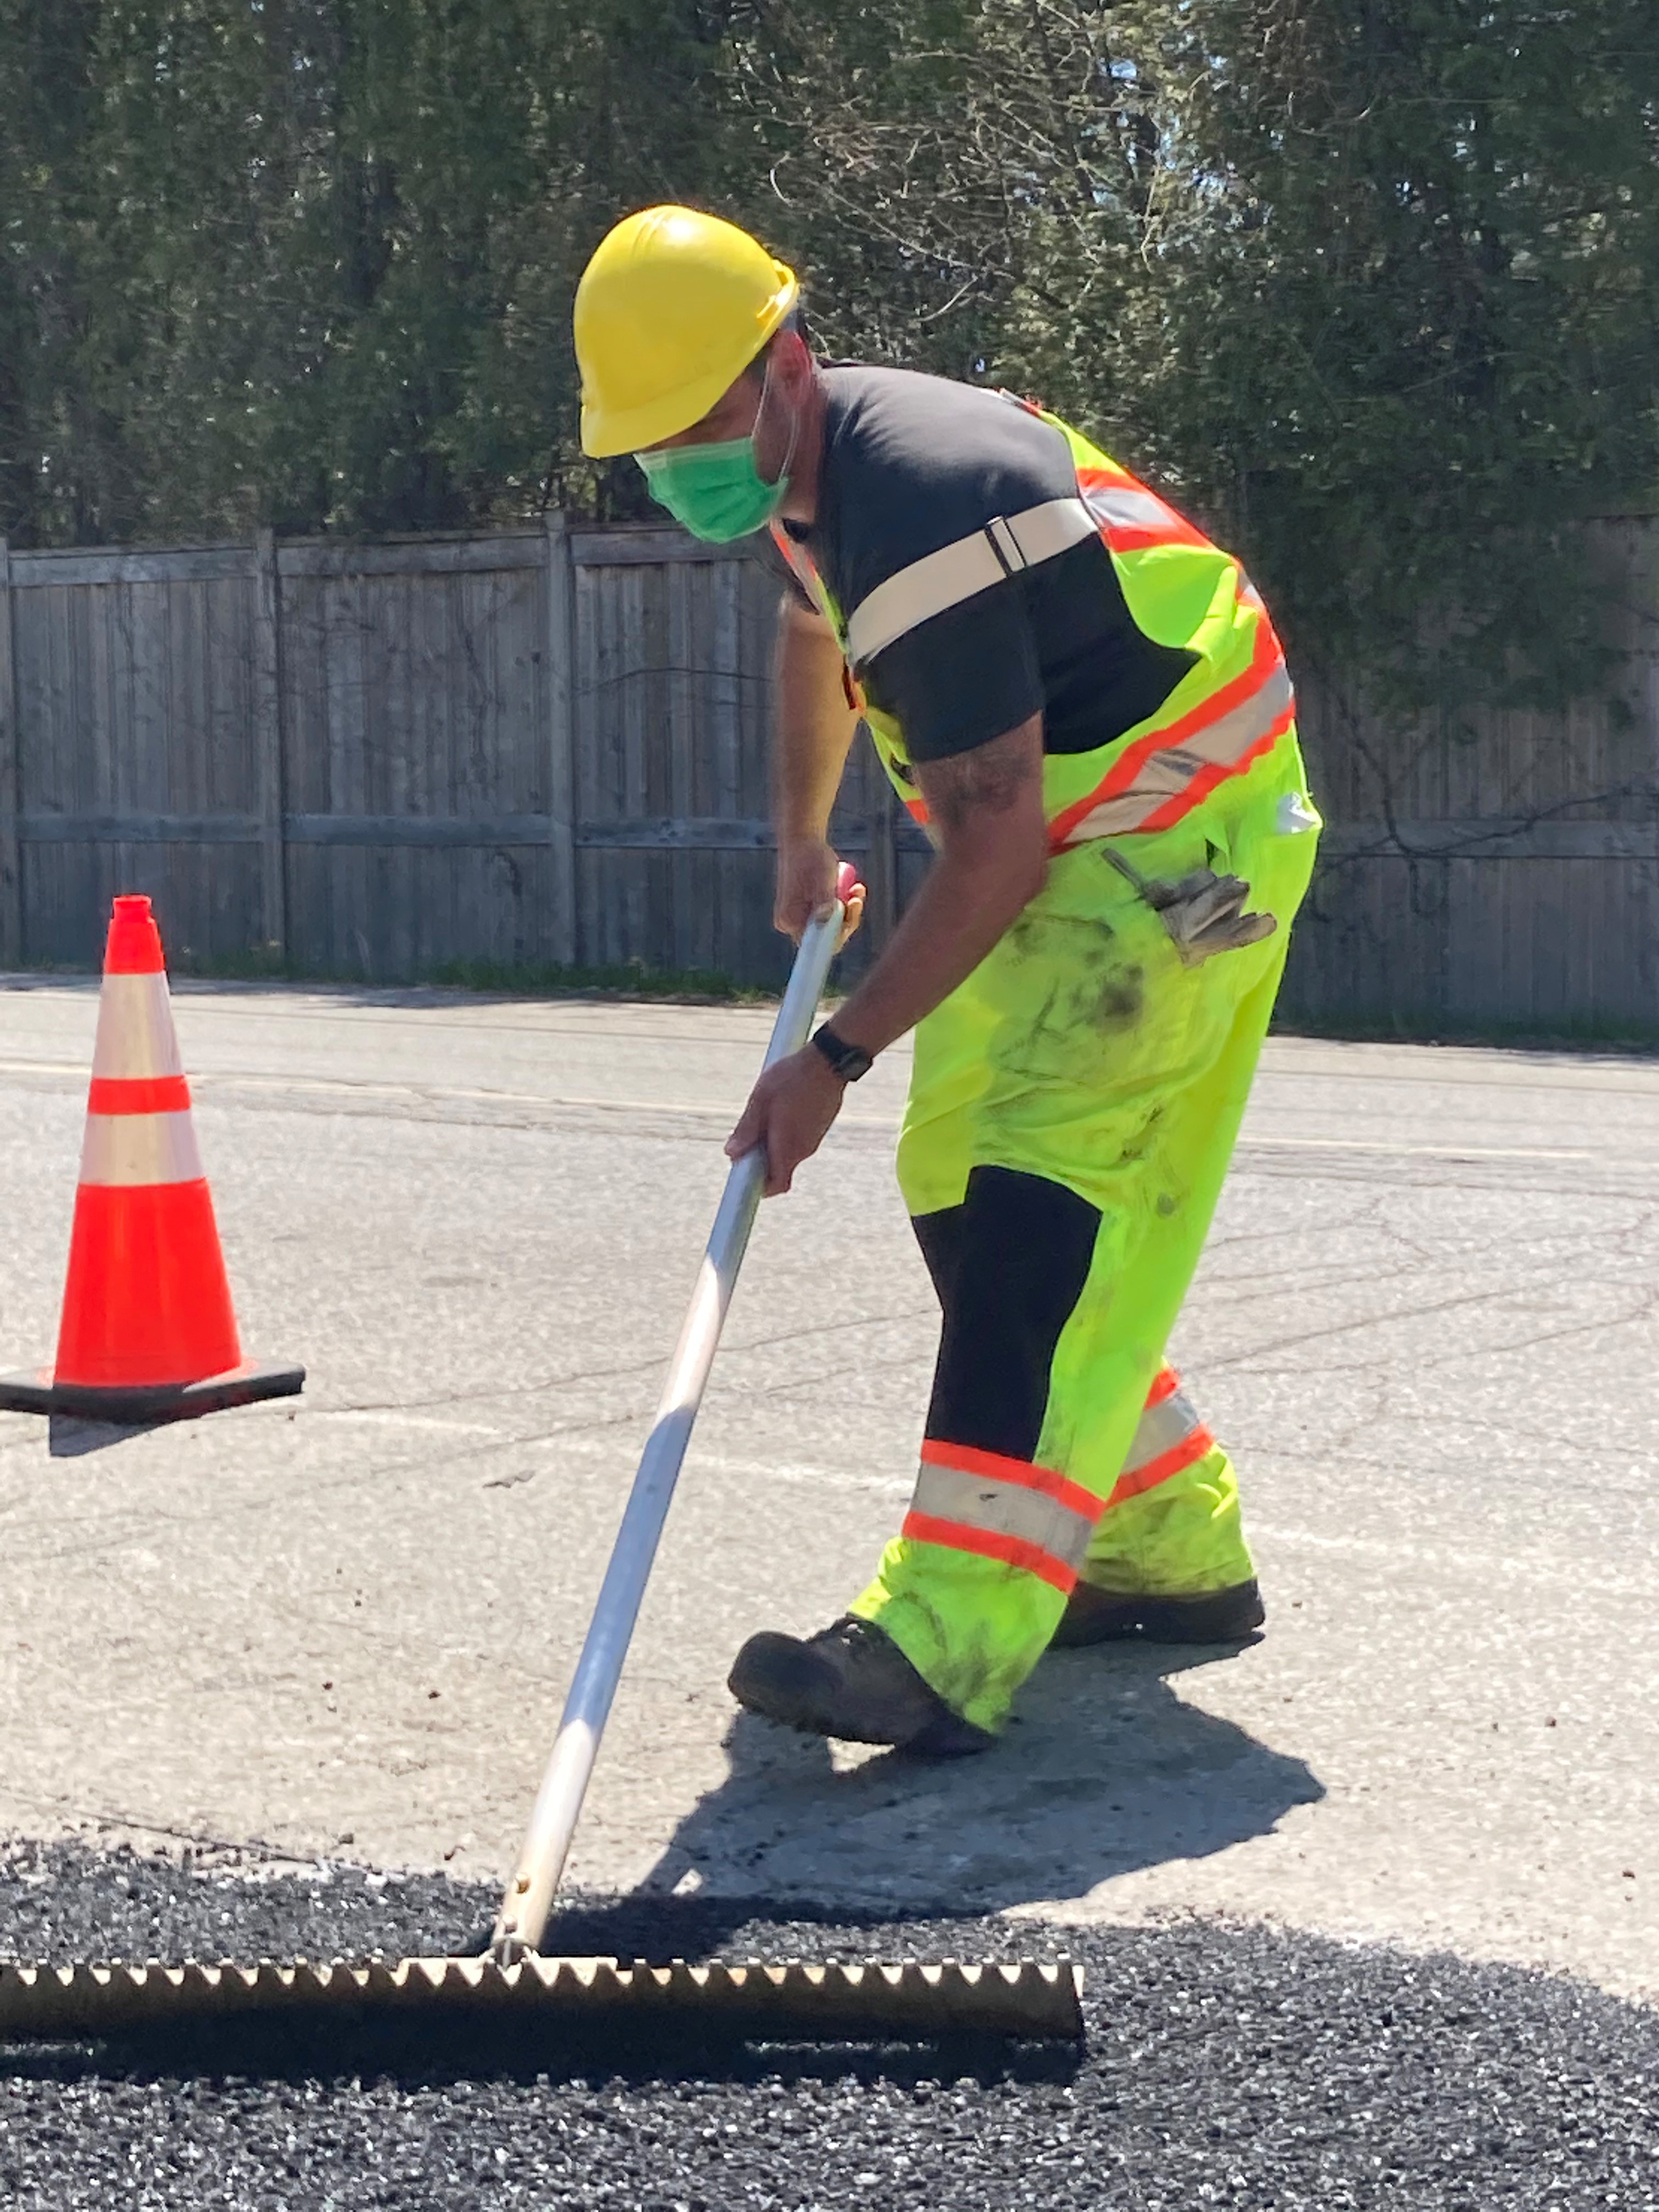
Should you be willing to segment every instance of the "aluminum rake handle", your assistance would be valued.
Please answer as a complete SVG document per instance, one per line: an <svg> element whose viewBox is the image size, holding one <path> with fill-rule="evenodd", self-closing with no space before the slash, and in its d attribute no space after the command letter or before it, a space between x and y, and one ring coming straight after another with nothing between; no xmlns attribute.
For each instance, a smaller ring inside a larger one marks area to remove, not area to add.
<svg viewBox="0 0 1659 2212"><path fill-rule="evenodd" d="M641 1457L537 1798L516 1871L505 1893L491 1939L491 1954L503 1965L538 1948L555 1898L758 1205L764 1176L764 1148L756 1146L731 1167L653 1427ZM839 939L845 908L838 898L804 932L763 1065L768 1069L805 1043Z"/></svg>

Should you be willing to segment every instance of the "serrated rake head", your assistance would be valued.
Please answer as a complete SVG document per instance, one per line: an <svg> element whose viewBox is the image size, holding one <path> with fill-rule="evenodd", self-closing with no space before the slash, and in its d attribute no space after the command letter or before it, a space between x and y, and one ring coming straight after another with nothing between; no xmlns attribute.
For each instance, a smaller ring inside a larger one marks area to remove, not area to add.
<svg viewBox="0 0 1659 2212"><path fill-rule="evenodd" d="M489 1958L422 1958L356 1963L82 1964L66 1967L0 1962L0 2039L94 2035L233 2018L291 2018L306 2014L404 2014L423 2010L561 2020L696 2014L757 2033L832 2038L878 2032L915 2038L977 2033L1030 2038L1080 2037L1081 1971L1065 1960L1056 1963L728 1964L658 1966L602 1958L544 1957L532 1954L508 1966Z"/></svg>

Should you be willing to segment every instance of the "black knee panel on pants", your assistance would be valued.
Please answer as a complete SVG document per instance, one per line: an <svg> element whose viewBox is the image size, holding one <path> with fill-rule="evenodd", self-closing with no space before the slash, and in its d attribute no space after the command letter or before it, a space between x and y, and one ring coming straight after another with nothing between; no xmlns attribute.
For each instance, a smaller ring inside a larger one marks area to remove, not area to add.
<svg viewBox="0 0 1659 2212"><path fill-rule="evenodd" d="M973 1168L961 1206L913 1218L913 1226L944 1310L941 1340L927 1426L928 1437L1024 1461L1034 1459L1046 1407L1052 1362L1060 1335L1084 1291L1101 1218L1099 1210L1070 1190L1038 1176L995 1166Z"/></svg>

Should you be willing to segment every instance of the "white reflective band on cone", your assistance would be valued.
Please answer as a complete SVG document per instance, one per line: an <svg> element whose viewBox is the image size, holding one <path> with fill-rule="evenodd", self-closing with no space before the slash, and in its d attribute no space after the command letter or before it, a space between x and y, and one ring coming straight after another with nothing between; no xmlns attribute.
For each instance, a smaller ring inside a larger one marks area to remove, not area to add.
<svg viewBox="0 0 1659 2212"><path fill-rule="evenodd" d="M92 1073L94 1079L141 1079L181 1075L184 1072L175 1035L165 973L106 975L102 983Z"/></svg>
<svg viewBox="0 0 1659 2212"><path fill-rule="evenodd" d="M920 1469L910 1510L928 1518L957 1523L988 1534L1004 1536L1037 1547L1072 1569L1080 1568L1088 1548L1094 1522L1031 1486L924 1461Z"/></svg>
<svg viewBox="0 0 1659 2212"><path fill-rule="evenodd" d="M191 1182L203 1178L204 1171L189 1112L118 1115L89 1115L87 1119L80 1174L82 1184L137 1186Z"/></svg>

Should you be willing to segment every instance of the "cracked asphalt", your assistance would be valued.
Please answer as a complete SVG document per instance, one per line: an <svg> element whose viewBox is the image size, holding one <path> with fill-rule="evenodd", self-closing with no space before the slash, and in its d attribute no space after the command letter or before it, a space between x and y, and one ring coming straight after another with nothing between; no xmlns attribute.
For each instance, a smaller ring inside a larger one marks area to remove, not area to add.
<svg viewBox="0 0 1659 2212"><path fill-rule="evenodd" d="M1238 1458L1271 1614L1265 1640L1237 1656L1071 1652L1044 1662L995 1757L938 1771L801 1741L734 1717L722 1683L732 1651L757 1626L817 1626L860 1583L908 1494L933 1347L931 1300L890 1176L903 1055L879 1066L795 1194L765 1211L659 1563L572 1865L588 1890L820 1902L879 1923L952 1908L1100 1925L1107 1950L1183 1912L1277 1926L1290 1944L1335 1939L1568 1972L1625 1998L1659 1990L1659 1621L1654 1605L1659 1066L1642 1059L1333 1043L1274 1039L1218 1226L1175 1348L1195 1397ZM762 1010L498 1002L460 994L187 986L178 1021L248 1349L309 1365L305 1398L135 1437L0 1414L0 1832L15 1838L424 1869L489 1885L514 1852L724 1171L719 1147L763 1048ZM23 979L0 988L0 1367L50 1356L95 1018L93 988Z"/></svg>

